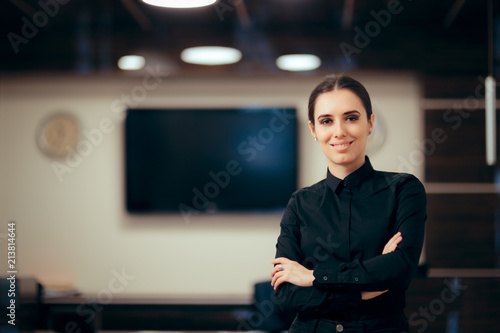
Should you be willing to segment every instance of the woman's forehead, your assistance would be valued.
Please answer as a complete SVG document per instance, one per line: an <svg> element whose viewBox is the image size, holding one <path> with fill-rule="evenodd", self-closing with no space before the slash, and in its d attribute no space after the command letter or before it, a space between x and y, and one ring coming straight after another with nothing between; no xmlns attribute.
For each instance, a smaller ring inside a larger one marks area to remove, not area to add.
<svg viewBox="0 0 500 333"><path fill-rule="evenodd" d="M315 114L317 115L326 113L337 114L343 114L347 112L354 111L358 111L361 113L366 113L365 108L361 100L355 93L350 90L346 89L341 89L339 90L334 90L327 92L323 93L318 96L315 107Z"/></svg>

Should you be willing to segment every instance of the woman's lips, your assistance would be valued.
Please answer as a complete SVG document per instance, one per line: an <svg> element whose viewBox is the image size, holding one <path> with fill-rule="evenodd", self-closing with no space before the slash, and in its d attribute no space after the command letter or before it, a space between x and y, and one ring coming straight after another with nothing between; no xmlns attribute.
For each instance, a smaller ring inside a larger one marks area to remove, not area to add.
<svg viewBox="0 0 500 333"><path fill-rule="evenodd" d="M332 147L336 150L340 152L340 151L344 151L348 149L352 143L353 141L349 142L347 142L335 144L331 144Z"/></svg>

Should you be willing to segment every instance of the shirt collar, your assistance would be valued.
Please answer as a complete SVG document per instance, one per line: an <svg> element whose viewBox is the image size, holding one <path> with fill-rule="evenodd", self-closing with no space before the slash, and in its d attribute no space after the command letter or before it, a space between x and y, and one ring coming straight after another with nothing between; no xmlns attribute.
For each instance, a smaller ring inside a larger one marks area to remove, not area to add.
<svg viewBox="0 0 500 333"><path fill-rule="evenodd" d="M327 176L326 180L329 187L335 192L338 187L341 183L352 188L357 186L371 174L375 171L374 170L368 157L369 156L365 156L365 163L359 168L350 174L343 180L336 177L331 174L329 170L327 170Z"/></svg>

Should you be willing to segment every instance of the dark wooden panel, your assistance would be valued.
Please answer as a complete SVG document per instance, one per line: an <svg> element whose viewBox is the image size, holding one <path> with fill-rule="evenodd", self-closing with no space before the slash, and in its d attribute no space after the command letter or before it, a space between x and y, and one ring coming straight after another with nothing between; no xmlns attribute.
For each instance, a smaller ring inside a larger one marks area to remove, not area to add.
<svg viewBox="0 0 500 333"><path fill-rule="evenodd" d="M495 234L500 231L495 230L495 216L499 216L500 199L497 194L428 194L428 219L426 227L426 256L428 264L432 267L475 268L494 268L499 256L495 251Z"/></svg>
<svg viewBox="0 0 500 333"><path fill-rule="evenodd" d="M467 101L465 105L469 105L470 109L460 108L454 108L446 110L425 110L425 139L424 151L426 156L425 169L426 182L494 182L496 173L500 171L499 167L491 167L486 165L485 156L486 152L485 145L485 109L474 109L474 100ZM497 112L497 129L500 124L500 113ZM500 147L500 135L497 135L497 147Z"/></svg>
<svg viewBox="0 0 500 333"><path fill-rule="evenodd" d="M484 82L486 74L486 71L482 71L476 68L475 74L467 76L461 75L435 75L427 75L423 77L423 93L425 98L434 98L441 99L445 98L450 99L464 99L470 97L480 98L482 99L484 95ZM500 98L500 92L497 88L497 98Z"/></svg>
<svg viewBox="0 0 500 333"><path fill-rule="evenodd" d="M409 320L410 332L415 333L471 332L492 333L499 331L500 323L500 278L444 278L414 279L407 293L407 306L405 312Z"/></svg>

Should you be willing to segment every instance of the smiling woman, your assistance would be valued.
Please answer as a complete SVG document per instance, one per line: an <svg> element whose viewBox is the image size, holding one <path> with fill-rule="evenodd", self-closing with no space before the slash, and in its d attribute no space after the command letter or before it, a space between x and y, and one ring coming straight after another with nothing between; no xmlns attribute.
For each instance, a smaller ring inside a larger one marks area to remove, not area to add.
<svg viewBox="0 0 500 333"><path fill-rule="evenodd" d="M287 309L296 311L297 315L289 332L341 332L345 329L354 332L407 332L408 324L403 311L405 304L405 292L417 268L423 242L426 213L426 196L423 185L417 178L410 174L376 171L365 154L367 139L373 129L374 119L369 96L363 85L350 77L340 76L329 76L311 92L309 103L309 127L313 136L318 142L327 160L328 171L325 179L311 186L298 190L292 195L281 221L281 232L278 238L276 257L272 262L275 266L271 271L272 281L279 304Z"/></svg>
<svg viewBox="0 0 500 333"><path fill-rule="evenodd" d="M343 178L363 165L368 135L370 135L373 128L375 116L373 114L369 95L365 88L358 82L348 77L330 77L318 85L311 94L309 101L309 127L314 138L319 142L323 152L327 159L329 170L338 177Z"/></svg>
<svg viewBox="0 0 500 333"><path fill-rule="evenodd" d="M322 94L317 98L316 105L316 116L309 121L309 126L312 134L320 144L322 150L327 159L330 171L341 178L343 178L363 165L365 161L365 150L367 138L373 128L374 114L369 118L361 101L352 91L345 89L327 92Z"/></svg>

